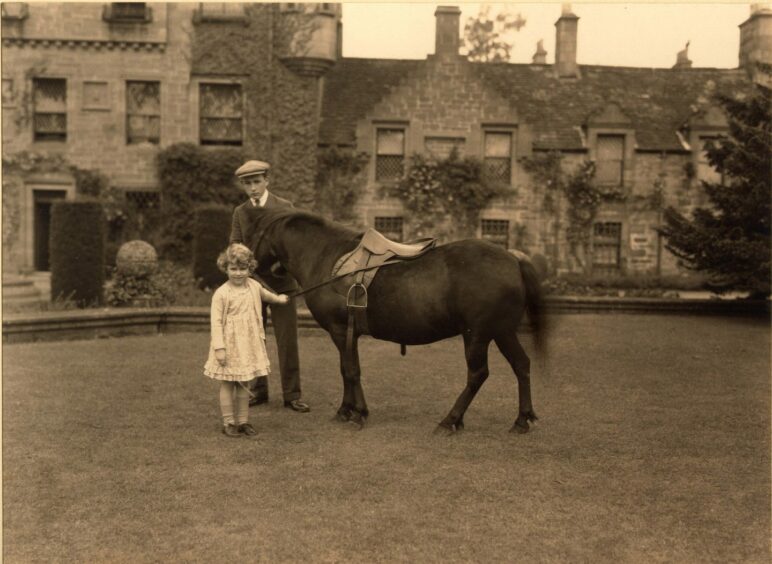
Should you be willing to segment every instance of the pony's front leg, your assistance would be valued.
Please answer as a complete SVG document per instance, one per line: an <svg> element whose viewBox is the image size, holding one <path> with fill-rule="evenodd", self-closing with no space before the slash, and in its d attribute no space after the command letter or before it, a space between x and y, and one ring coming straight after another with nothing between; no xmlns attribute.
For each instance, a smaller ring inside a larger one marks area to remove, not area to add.
<svg viewBox="0 0 772 564"><path fill-rule="evenodd" d="M333 339L339 351L340 359L341 373L343 380L344 390L343 401L337 413L337 418L342 421L350 421L362 428L365 424L369 413L361 385L360 376L361 372L358 354L358 338L356 337L352 340L350 352L346 350L346 335L344 331L333 335Z"/></svg>

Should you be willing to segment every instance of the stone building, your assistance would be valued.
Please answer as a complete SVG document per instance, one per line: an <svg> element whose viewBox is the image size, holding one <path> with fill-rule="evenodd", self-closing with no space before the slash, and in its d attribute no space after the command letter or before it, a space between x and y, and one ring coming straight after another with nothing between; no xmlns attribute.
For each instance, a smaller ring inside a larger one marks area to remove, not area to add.
<svg viewBox="0 0 772 564"><path fill-rule="evenodd" d="M75 197L75 180L69 166L104 173L121 198L125 197L135 213L150 213L159 203L156 157L163 148L185 141L207 148L236 147L275 164L276 186L291 186L291 196L302 205L311 205L322 76L334 63L339 51L340 4L135 3L2 3L2 106L4 174L3 219L3 264L6 271L47 271L50 205L54 199Z"/></svg>
<svg viewBox="0 0 772 564"><path fill-rule="evenodd" d="M770 63L770 11L756 8L741 28L740 69L693 69L685 49L670 70L578 65L579 18L568 9L556 21L556 64L546 64L545 50L540 44L532 64L472 63L460 54L460 10L443 5L436 10L436 50L424 60L359 59L341 57L341 4L133 3L7 3L2 4L3 156L8 163L25 154L26 164L3 169L3 264L6 271L46 271L48 214L53 199L75 196L74 176L62 162L104 173L140 213L159 205L155 158L161 149L182 141L208 147L237 147L274 165L276 191L304 207L313 207L317 149L332 147L369 154L366 187L355 208L360 221L398 239L406 236L402 203L382 196L379 188L404 172L410 155L416 152L445 156L452 150L484 160L513 191L483 211L476 235L546 256L556 269L592 272L674 272L676 262L664 252L655 230L660 220L658 206L648 205L654 193L683 210L700 203L697 180L715 174L706 163L702 144L726 130L725 116L710 103L713 92L747 95L753 80L765 80L756 70L758 62ZM589 247L576 250L567 239L565 215L545 209L543 187L536 186L520 159L560 150L567 171L588 159L596 163L596 182L624 193L625 198L602 206L592 224Z"/></svg>
<svg viewBox="0 0 772 564"><path fill-rule="evenodd" d="M543 254L556 270L592 273L644 273L671 274L677 271L676 261L664 248L656 230L661 221L661 203L686 209L703 203L698 180L716 177L702 149L706 141L727 131L726 117L712 102L711 95L718 92L742 96L749 94L756 61L770 62L768 25L772 22L772 12L756 9L742 26L741 69L692 68L685 48L671 69L629 68L577 64L576 55L579 44L579 19L567 6L556 22L555 65L544 64L546 52L540 42L532 64L472 63L459 53L459 9L442 5L436 9L436 50L423 61L341 58L327 76L319 144L351 148L371 155L366 194L358 206L363 221L399 239L405 231L405 215L401 202L382 197L381 185L400 175L413 152L446 156L453 146L463 155L476 156L495 169L512 188L512 196L493 203L482 214L476 235L506 246ZM620 193L616 200L601 205L589 229L587 244L577 247L567 240L566 201L558 213L545 207L545 187L537 185L525 170L521 158L541 155L559 150L566 171L589 159L596 164L595 185Z"/></svg>

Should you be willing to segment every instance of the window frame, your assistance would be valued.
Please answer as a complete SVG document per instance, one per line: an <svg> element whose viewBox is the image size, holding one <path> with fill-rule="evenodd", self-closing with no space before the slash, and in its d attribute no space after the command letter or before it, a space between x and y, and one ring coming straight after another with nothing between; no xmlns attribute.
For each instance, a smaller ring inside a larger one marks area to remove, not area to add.
<svg viewBox="0 0 772 564"><path fill-rule="evenodd" d="M104 6L103 11L103 19L109 23L126 24L146 24L152 22L152 8L145 2L112 2ZM122 13L123 7L128 8L129 5L137 5L137 11L138 13L140 4L143 11L142 15L130 15L128 9Z"/></svg>
<svg viewBox="0 0 772 564"><path fill-rule="evenodd" d="M403 216L391 215L376 215L373 222L374 229L393 241L400 242L404 242L404 230L405 224ZM399 230L395 229L383 228L384 223L388 224L390 222L398 223L399 227ZM396 232L399 236L393 236Z"/></svg>
<svg viewBox="0 0 772 564"><path fill-rule="evenodd" d="M405 175L407 171L407 126L399 124L375 124L374 145L374 181L380 183L392 183L399 182ZM381 132L400 132L402 135L402 153L379 153L379 144ZM398 177L380 177L379 172L383 167L379 166L379 163L386 162L381 159L384 157L392 157L399 156L401 160L400 164L401 172Z"/></svg>
<svg viewBox="0 0 772 564"><path fill-rule="evenodd" d="M516 141L515 129L508 127L498 127L484 126L482 130L481 155L485 175L491 180L495 182L501 182L507 185L511 186L513 182L513 178ZM501 136L505 135L509 137L509 157L487 156L488 143L487 142L489 136L497 135ZM491 174L490 165L495 162L506 162L506 172L503 174Z"/></svg>
<svg viewBox="0 0 772 564"><path fill-rule="evenodd" d="M33 142L45 142L66 143L68 139L68 108L67 104L68 100L67 92L68 88L68 80L65 78L42 76L32 77L32 132ZM37 84L44 81L59 81L63 83L64 96L63 105L63 112L41 112L37 111L36 94L38 88ZM38 132L36 119L38 115L64 115L64 129L59 137L53 137L55 134L48 132ZM40 136L45 135L45 137Z"/></svg>
<svg viewBox="0 0 772 564"><path fill-rule="evenodd" d="M493 217L495 218L480 218L480 239L485 240L502 247L506 250L510 249L510 236L512 223L509 219ZM490 227L498 225L506 227L504 231L493 229L492 232L486 232L486 224ZM500 233L504 233L503 237Z"/></svg>
<svg viewBox="0 0 772 564"><path fill-rule="evenodd" d="M239 81L227 81L203 78L195 83L197 102L197 136L199 146L206 147L213 147L244 146L246 135L246 109L247 105L246 92L243 84ZM203 131L202 124L203 119L237 119L226 116L213 116L205 117L202 113L202 89L207 86L226 87L238 88L240 95L240 114L238 118L240 122L240 131L241 135L238 143L234 142L215 142L218 140L209 140L205 141L202 136Z"/></svg>
<svg viewBox="0 0 772 564"><path fill-rule="evenodd" d="M157 145L161 145L162 129L162 84L160 80L125 80L125 116L126 124L125 139L126 145L136 145L146 143ZM153 84L157 85L158 93L158 105L157 114L153 113L130 113L129 108L129 84ZM130 120L132 116L140 116L146 118L157 118L158 124L158 134L157 138L146 137L138 140L132 140L130 128Z"/></svg>
<svg viewBox="0 0 772 564"><path fill-rule="evenodd" d="M625 133L614 133L605 132L597 134L596 138L595 153L596 173L595 180L599 186L612 187L623 187L625 183L626 153L627 153L627 139ZM621 157L618 161L618 180L610 181L605 181L599 178L597 172L601 162L615 162L610 160L605 159L601 161L600 157L601 147L601 140L618 139L621 141Z"/></svg>
<svg viewBox="0 0 772 564"><path fill-rule="evenodd" d="M593 273L609 274L622 273L622 238L624 226L622 221L618 221L600 220L592 223L591 250L591 269ZM614 264L607 262L598 262L600 251L606 249L616 249L616 259ZM612 235L602 233L598 233L599 227L606 229L610 226L616 226L616 238Z"/></svg>

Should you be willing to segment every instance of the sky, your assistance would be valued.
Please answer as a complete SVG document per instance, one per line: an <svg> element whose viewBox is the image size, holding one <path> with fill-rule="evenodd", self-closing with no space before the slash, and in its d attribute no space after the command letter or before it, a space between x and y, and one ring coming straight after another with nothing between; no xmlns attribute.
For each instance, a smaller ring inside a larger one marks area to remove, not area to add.
<svg viewBox="0 0 772 564"><path fill-rule="evenodd" d="M739 26L750 16L750 3L593 3L575 2L570 5L573 13L579 17L577 57L579 64L669 68L675 64L677 54L690 41L688 53L694 67L736 68L738 64ZM434 12L438 5L455 5L461 9L460 34L469 17L477 15L481 4L444 1L432 3L343 3L343 56L349 57L403 59L421 59L434 52L435 21ZM491 13L504 9L515 16L520 13L527 22L515 35L511 58L512 63L530 63L538 41L542 38L544 48L548 51L547 62L554 63L555 39L555 22L561 14L561 3L493 3Z"/></svg>

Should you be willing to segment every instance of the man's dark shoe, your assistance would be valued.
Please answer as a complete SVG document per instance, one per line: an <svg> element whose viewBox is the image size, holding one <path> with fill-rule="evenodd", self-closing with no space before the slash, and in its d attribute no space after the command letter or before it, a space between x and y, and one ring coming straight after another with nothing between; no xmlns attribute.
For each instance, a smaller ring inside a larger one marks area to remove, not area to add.
<svg viewBox="0 0 772 564"><path fill-rule="evenodd" d="M269 400L268 396L266 395L259 395L259 394L252 397L249 400L249 406L255 406L263 404L268 402Z"/></svg>
<svg viewBox="0 0 772 564"><path fill-rule="evenodd" d="M290 408L294 411L304 413L309 412L310 408L308 404L299 399L296 400L284 401L284 407Z"/></svg>
<svg viewBox="0 0 772 564"><path fill-rule="evenodd" d="M226 435L227 437L236 438L241 436L238 426L231 424L225 424L222 429L222 433Z"/></svg>
<svg viewBox="0 0 772 564"><path fill-rule="evenodd" d="M258 433L250 423L243 423L238 426L238 431L242 434L248 436L254 436Z"/></svg>

